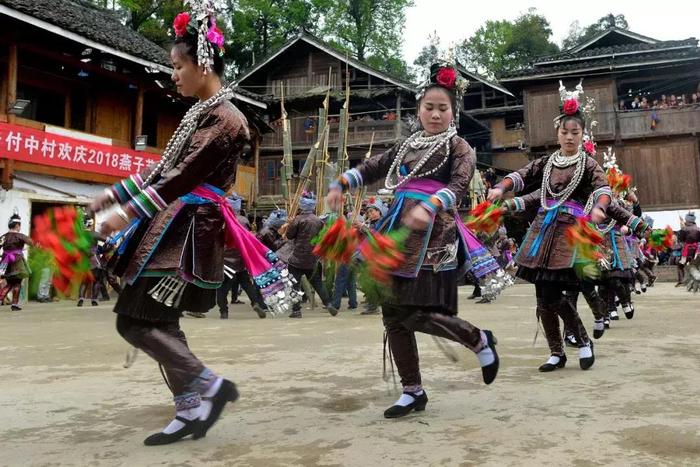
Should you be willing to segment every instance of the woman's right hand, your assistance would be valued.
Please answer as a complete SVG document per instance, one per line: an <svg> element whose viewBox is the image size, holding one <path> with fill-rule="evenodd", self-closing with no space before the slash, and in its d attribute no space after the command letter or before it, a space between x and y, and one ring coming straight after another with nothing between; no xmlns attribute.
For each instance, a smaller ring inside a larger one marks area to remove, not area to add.
<svg viewBox="0 0 700 467"><path fill-rule="evenodd" d="M492 188L488 190L487 200L492 202L495 201L500 200L503 198L504 192L502 189L498 188Z"/></svg>
<svg viewBox="0 0 700 467"><path fill-rule="evenodd" d="M325 199L326 204L331 211L336 211L340 209L343 203L343 194L341 190L337 188L331 188L328 193Z"/></svg>
<svg viewBox="0 0 700 467"><path fill-rule="evenodd" d="M112 235L114 232L118 232L122 230L128 223L124 218L115 213L111 213L100 225L99 233L100 233L106 236Z"/></svg>
<svg viewBox="0 0 700 467"><path fill-rule="evenodd" d="M88 207L89 212L96 213L104 210L111 206L116 201L112 197L107 194L107 192L104 192L99 195L95 197Z"/></svg>

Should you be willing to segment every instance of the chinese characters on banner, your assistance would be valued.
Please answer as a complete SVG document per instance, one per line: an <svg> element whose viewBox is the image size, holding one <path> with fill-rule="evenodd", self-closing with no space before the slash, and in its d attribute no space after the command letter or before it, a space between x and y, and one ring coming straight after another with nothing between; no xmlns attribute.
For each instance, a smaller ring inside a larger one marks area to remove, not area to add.
<svg viewBox="0 0 700 467"><path fill-rule="evenodd" d="M122 177L141 172L144 168L160 159L159 155L135 151L131 149L97 143L45 132L41 130L15 125L0 122L0 159L12 159L20 161L65 168L85 172L97 173Z"/></svg>

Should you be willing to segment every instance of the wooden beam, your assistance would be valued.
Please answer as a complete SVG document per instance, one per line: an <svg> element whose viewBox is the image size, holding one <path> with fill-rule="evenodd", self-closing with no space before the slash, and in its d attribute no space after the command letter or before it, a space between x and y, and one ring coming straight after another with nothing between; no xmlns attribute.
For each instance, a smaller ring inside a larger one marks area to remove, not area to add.
<svg viewBox="0 0 700 467"><path fill-rule="evenodd" d="M307 80L310 89L313 87L311 83L313 75L313 62L312 55L313 55L312 51L309 51L308 56Z"/></svg>
<svg viewBox="0 0 700 467"><path fill-rule="evenodd" d="M12 179L15 165L15 161L12 159L5 159L2 174L1 185L3 189L8 190L12 189Z"/></svg>
<svg viewBox="0 0 700 467"><path fill-rule="evenodd" d="M396 101L396 124L395 128L397 141L401 138L402 134L402 105L401 94L397 92Z"/></svg>
<svg viewBox="0 0 700 467"><path fill-rule="evenodd" d="M71 128L72 124L72 101L71 99L72 95L69 91L69 93L65 95L64 103L64 128Z"/></svg>
<svg viewBox="0 0 700 467"><path fill-rule="evenodd" d="M3 78L7 76L7 71L5 67L7 64L0 62L0 76L4 76L0 83L0 115L6 115L8 109L7 96L7 79Z"/></svg>
<svg viewBox="0 0 700 467"><path fill-rule="evenodd" d="M43 165L20 161L11 160L14 162L14 170L65 178L103 184L114 184L122 179L116 176L77 171L72 169Z"/></svg>
<svg viewBox="0 0 700 467"><path fill-rule="evenodd" d="M8 50L7 81L6 99L5 100L8 109L4 109L5 111L9 110L9 107L13 106L17 98L17 83L18 61L18 50L17 45L13 43L9 46ZM9 114L8 119L8 123L14 123L15 119L15 114Z"/></svg>
<svg viewBox="0 0 700 467"><path fill-rule="evenodd" d="M136 137L143 134L143 121L144 99L144 91L143 87L139 87L136 102L135 116L133 130L133 134L131 138L134 142ZM133 141L129 146L131 147L133 145Z"/></svg>

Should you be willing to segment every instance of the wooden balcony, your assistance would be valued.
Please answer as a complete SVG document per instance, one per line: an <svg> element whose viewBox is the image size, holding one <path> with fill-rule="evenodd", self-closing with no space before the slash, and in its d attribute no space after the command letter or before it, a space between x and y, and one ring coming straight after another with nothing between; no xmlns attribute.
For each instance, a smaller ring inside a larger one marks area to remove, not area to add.
<svg viewBox="0 0 700 467"><path fill-rule="evenodd" d="M644 138L671 135L694 134L700 132L700 106L687 107L658 110L647 110L620 112L616 113L619 120L619 134L622 139ZM658 120L655 129L651 130L652 120L652 114L655 114Z"/></svg>
<svg viewBox="0 0 700 467"><path fill-rule="evenodd" d="M377 121L354 121L349 123L347 143L348 146L359 145L368 145L374 132L374 144L393 142L402 134L408 130L407 124L400 121L375 120ZM308 132L304 127L304 119L292 118L290 122L290 128L293 149L308 149L316 142L317 136L316 127ZM260 149L270 151L282 151L282 129L274 126L276 133L265 135ZM339 123L330 123L329 146L337 146L339 133Z"/></svg>

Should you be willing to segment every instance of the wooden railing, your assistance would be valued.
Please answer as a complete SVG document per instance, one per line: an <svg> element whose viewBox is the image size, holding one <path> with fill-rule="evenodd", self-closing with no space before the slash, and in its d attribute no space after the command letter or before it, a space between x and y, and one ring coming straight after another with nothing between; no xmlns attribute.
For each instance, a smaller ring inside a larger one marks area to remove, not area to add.
<svg viewBox="0 0 700 467"><path fill-rule="evenodd" d="M624 139L683 134L691 134L700 132L700 105L697 106L656 110L645 110L618 112L617 117L619 121L619 135ZM652 129L652 117L656 117L656 124L654 129Z"/></svg>

